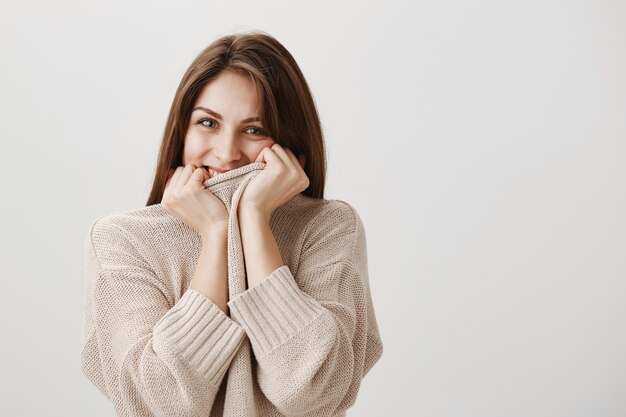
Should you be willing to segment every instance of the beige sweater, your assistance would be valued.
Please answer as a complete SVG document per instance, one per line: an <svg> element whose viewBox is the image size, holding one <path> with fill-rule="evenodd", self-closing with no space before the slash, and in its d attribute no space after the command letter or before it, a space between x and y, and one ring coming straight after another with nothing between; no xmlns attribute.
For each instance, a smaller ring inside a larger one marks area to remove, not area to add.
<svg viewBox="0 0 626 417"><path fill-rule="evenodd" d="M189 287L201 249L201 237L188 226L163 210L159 204L101 217L93 222L85 241L85 312L81 362L83 373L112 403L119 416L195 416L342 416L355 402L361 381L381 356L383 349L369 290L365 232L360 217L352 206L340 200L317 199L299 194L275 210L271 218L271 227L285 264L274 271L262 283L247 289L237 210L238 201L246 185L266 164L255 162L205 181L204 185L223 201L229 211L228 251L230 317L203 294Z"/></svg>

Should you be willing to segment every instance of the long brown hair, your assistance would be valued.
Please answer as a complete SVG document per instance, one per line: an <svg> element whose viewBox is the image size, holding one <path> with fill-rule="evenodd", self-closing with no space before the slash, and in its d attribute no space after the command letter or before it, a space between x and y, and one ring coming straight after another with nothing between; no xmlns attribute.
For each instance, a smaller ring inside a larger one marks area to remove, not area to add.
<svg viewBox="0 0 626 417"><path fill-rule="evenodd" d="M261 100L261 116L264 127L275 142L292 150L296 156L303 153L306 157L305 172L309 179L309 187L301 193L316 198L323 198L326 172L326 156L322 130L316 107L307 83L296 61L285 47L269 34L259 31L226 35L215 40L198 55L184 74L172 101L159 152L152 189L146 205L161 203L169 169L182 165L184 142L194 103L205 85L225 70L233 71L251 80Z"/></svg>

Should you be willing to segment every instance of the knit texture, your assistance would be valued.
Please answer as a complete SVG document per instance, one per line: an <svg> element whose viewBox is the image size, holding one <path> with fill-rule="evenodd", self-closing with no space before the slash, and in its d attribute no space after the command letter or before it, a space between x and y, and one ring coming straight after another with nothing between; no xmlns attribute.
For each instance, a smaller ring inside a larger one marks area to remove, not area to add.
<svg viewBox="0 0 626 417"><path fill-rule="evenodd" d="M255 162L207 180L203 184L224 203L229 213L228 238L228 261L229 317L204 294L189 288L202 246L201 238L194 230L162 209L160 204L100 217L91 224L85 242L85 309L81 359L82 372L112 403L118 416L196 416L200 417L237 416L343 416L356 400L361 381L382 355L383 348L370 295L365 232L360 216L351 205L341 200L314 199L299 193L272 213L270 224L284 263L259 284L248 290L237 210L238 202L246 186L264 167L265 163Z"/></svg>

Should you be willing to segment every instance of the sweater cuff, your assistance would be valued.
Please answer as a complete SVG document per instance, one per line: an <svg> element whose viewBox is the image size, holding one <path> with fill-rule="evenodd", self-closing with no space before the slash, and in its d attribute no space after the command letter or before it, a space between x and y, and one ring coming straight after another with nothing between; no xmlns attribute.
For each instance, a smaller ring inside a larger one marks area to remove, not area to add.
<svg viewBox="0 0 626 417"><path fill-rule="evenodd" d="M249 338L256 357L260 358L268 354L294 336L324 313L325 308L311 296L300 290L288 266L283 265L272 272L264 281L240 294L227 303L230 309L231 317L242 326Z"/></svg>
<svg viewBox="0 0 626 417"><path fill-rule="evenodd" d="M224 375L245 336L245 331L205 295L196 290L189 288L180 299L157 323L154 327L154 339L158 341L162 339L173 348L172 350L187 361L213 384L217 385Z"/></svg>

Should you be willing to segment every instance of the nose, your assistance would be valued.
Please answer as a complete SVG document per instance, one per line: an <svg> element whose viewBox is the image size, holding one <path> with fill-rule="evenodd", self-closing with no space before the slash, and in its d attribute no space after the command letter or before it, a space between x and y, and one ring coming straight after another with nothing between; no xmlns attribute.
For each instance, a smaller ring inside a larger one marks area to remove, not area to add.
<svg viewBox="0 0 626 417"><path fill-rule="evenodd" d="M241 151L239 142L236 131L228 130L224 129L222 134L217 137L215 148L216 157L221 160L223 165L227 165L234 161L238 161L241 157Z"/></svg>

